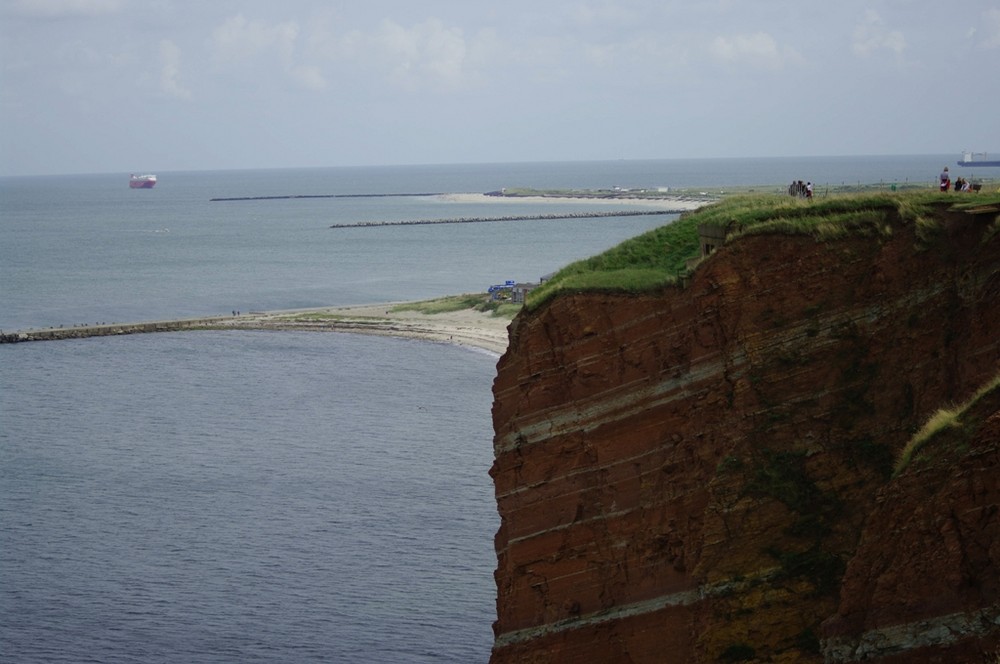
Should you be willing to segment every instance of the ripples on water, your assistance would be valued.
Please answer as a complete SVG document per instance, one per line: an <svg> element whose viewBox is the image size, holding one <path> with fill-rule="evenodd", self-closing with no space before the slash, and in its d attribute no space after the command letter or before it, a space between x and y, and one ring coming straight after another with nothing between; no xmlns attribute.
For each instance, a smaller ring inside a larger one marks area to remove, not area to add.
<svg viewBox="0 0 1000 664"><path fill-rule="evenodd" d="M424 342L326 333L207 332L31 344L3 348L3 381L20 389L0 391L4 424L0 439L0 501L2 659L20 662L83 661L231 661L474 662L488 659L494 608L492 536L497 526L488 471L491 460L488 383L496 357ZM26 420L17 404L26 399L45 404Z"/></svg>

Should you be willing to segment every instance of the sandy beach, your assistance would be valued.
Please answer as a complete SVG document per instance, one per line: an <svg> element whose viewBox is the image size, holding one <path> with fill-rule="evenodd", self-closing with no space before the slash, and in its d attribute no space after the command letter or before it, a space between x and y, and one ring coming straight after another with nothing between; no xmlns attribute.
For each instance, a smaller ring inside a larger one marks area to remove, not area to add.
<svg viewBox="0 0 1000 664"><path fill-rule="evenodd" d="M397 305L409 303L397 302L288 311L260 312L236 316L230 319L215 320L202 326L207 328L324 331L403 337L473 347L501 355L507 350L509 318L494 316L489 312L479 312L472 309L430 314L414 311L396 309Z"/></svg>
<svg viewBox="0 0 1000 664"><path fill-rule="evenodd" d="M657 209L666 208L672 210L695 210L709 203L708 200L683 196L666 194L655 197L634 197L618 196L609 198L560 196L496 196L477 193L454 193L440 195L441 199L451 202L462 203L506 204L511 203L549 204L562 203L575 203L590 204L598 206L628 205L643 206Z"/></svg>

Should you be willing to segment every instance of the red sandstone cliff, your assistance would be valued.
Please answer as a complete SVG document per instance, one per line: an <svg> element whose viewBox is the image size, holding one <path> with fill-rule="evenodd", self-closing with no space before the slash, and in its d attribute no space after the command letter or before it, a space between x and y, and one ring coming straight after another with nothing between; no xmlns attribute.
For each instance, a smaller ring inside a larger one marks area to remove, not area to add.
<svg viewBox="0 0 1000 664"><path fill-rule="evenodd" d="M496 538L498 599L492 662L928 662L983 661L1000 646L998 471L1000 404L988 399L960 443L890 479L891 463L916 429L939 407L965 399L1000 371L1000 238L994 213L945 215L944 232L929 245L916 240L913 227L895 219L890 236L819 242L804 236L749 236L727 244L701 264L686 287L646 296L587 294L561 296L513 321L510 348L500 361L494 388L495 463L492 470L501 522Z"/></svg>

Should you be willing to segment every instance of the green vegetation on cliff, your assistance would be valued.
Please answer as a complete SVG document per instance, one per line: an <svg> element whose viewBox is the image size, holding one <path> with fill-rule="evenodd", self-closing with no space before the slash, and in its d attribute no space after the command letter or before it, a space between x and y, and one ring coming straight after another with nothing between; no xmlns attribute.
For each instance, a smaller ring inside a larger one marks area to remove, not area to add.
<svg viewBox="0 0 1000 664"><path fill-rule="evenodd" d="M481 312L490 312L493 316L511 319L521 309L521 305L502 301L495 301L481 293L449 296L423 301L398 304L391 307L391 311L414 311L426 314L432 314L445 313L470 309Z"/></svg>
<svg viewBox="0 0 1000 664"><path fill-rule="evenodd" d="M900 219L915 226L917 238L925 244L931 244L940 227L941 210L986 211L996 215L991 232L1000 232L1000 193L982 194L942 194L935 192L913 192L882 192L832 196L808 200L768 194L752 194L732 196L682 216L678 220L626 241L601 254L568 265L528 295L527 308L535 308L559 293L606 291L629 293L647 292L678 283L690 272L700 253L698 228L703 225L726 229L729 239L752 234L805 234L823 242L846 236L884 237L892 233L891 219Z"/></svg>
<svg viewBox="0 0 1000 664"><path fill-rule="evenodd" d="M962 428L968 424L972 430L978 429L979 422L965 422L966 415L988 396L1000 393L1000 373L983 386L966 402L956 407L941 408L931 416L921 429L914 435L902 451L896 464L893 476L897 476L905 470L919 455L922 449L938 435L949 430Z"/></svg>

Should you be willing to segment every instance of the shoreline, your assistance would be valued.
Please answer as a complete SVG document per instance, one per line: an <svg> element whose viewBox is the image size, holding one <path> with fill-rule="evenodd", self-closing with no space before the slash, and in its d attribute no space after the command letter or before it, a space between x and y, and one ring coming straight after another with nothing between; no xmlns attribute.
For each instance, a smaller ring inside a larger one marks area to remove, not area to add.
<svg viewBox="0 0 1000 664"><path fill-rule="evenodd" d="M12 332L0 331L0 344L174 331L205 330L239 330L330 331L416 339L476 348L500 356L507 350L510 319L471 309L449 312L428 314L410 310L393 310L400 305L424 301L414 301L320 307L304 309L253 312L237 315L220 315L150 321L79 324L68 326L23 329ZM502 195L479 193L420 193L416 194L381 194L377 196L408 196L431 197L446 203L498 205L519 203L541 204L574 203L600 208L626 205L634 207L629 211L582 212L565 215L537 215L538 219L587 217L676 214L695 210L711 202L711 198L671 193L653 197L615 196L578 196L571 193L555 195ZM508 218L449 219L403 222L382 222L336 225L330 228L439 223L463 223L471 221L504 221ZM369 195L303 195L210 199L216 201L370 196ZM516 219L535 219L531 216Z"/></svg>
<svg viewBox="0 0 1000 664"><path fill-rule="evenodd" d="M473 193L449 193L436 196L446 202L495 204L514 203L547 204L569 203L578 204L592 204L597 206L620 205L627 205L662 208L666 205L670 205L672 210L689 211L697 209L714 201L714 198L698 197L692 195L672 194L665 193L657 196L637 197L624 195L599 197L595 196L553 195L496 195Z"/></svg>
<svg viewBox="0 0 1000 664"><path fill-rule="evenodd" d="M254 313L239 316L208 326L204 329L246 329L288 331L323 331L397 337L457 345L487 351L500 357L507 349L509 340L508 329L511 319L469 309L431 314L397 307L425 301L424 300L352 305Z"/></svg>
<svg viewBox="0 0 1000 664"><path fill-rule="evenodd" d="M85 338L176 331L239 330L316 331L388 336L452 344L486 351L499 357L507 350L510 319L471 309L430 314L409 310L395 310L398 306L421 301L413 301L258 312L243 314L129 323L105 323L67 327L30 329L9 333L0 333L0 344Z"/></svg>

